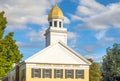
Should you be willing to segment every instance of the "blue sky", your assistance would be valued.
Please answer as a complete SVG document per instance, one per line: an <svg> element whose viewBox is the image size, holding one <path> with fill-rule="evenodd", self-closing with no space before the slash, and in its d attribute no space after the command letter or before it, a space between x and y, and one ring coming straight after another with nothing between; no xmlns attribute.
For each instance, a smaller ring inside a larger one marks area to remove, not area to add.
<svg viewBox="0 0 120 81"><path fill-rule="evenodd" d="M106 54L106 48L110 46L110 47L115 43L119 43L120 45L120 15L119 17L120 11L120 0L0 0L0 11L5 11L5 15L7 18L8 23L7 26L5 33L6 34L9 32L13 31L14 33L14 38L22 54L24 55L23 60L24 60L39 51L45 48L45 44L44 33L48 26L47 16L51 8L56 4L61 8L65 17L64 22L64 27L68 29L68 46L69 46L82 55L86 57L90 57L94 59L95 61L100 62L102 61L102 56Z"/></svg>

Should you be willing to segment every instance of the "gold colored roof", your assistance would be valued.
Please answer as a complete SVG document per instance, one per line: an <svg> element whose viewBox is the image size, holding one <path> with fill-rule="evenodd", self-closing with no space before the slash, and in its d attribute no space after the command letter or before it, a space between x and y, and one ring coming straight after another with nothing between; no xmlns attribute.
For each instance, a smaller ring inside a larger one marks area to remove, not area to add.
<svg viewBox="0 0 120 81"><path fill-rule="evenodd" d="M56 4L51 10L48 16L48 21L50 19L57 18L64 19L64 17L61 9L60 9Z"/></svg>

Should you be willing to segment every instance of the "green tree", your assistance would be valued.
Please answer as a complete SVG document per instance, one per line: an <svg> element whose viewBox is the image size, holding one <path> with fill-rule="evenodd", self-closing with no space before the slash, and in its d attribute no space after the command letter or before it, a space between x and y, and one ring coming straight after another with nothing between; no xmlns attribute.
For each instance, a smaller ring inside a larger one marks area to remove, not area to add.
<svg viewBox="0 0 120 81"><path fill-rule="evenodd" d="M114 44L112 48L108 47L106 50L107 54L104 56L102 66L102 78L103 76L102 81L119 81L120 77L120 45L118 44Z"/></svg>
<svg viewBox="0 0 120 81"><path fill-rule="evenodd" d="M99 63L93 62L93 60L92 59L88 59L92 64L91 63L89 73L90 77L89 75L89 81L100 81L101 78L100 65Z"/></svg>
<svg viewBox="0 0 120 81"><path fill-rule="evenodd" d="M0 12L0 40L2 38L4 33L4 29L6 28L7 20L6 22L6 17L4 17L4 12Z"/></svg>
<svg viewBox="0 0 120 81"><path fill-rule="evenodd" d="M20 52L18 48L18 47L15 42L16 42L13 38L14 33L12 32L8 33L7 35L3 37L7 22L5 17L4 16L4 12L0 12L0 79L4 76L6 76L9 70L10 71L12 68L13 70L13 65L14 63L18 64L22 57L22 53L21 55Z"/></svg>

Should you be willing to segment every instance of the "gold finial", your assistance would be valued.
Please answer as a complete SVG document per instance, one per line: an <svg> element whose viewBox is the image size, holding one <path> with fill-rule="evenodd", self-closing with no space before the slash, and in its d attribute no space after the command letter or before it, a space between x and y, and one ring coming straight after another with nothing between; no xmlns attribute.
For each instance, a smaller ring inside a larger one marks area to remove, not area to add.
<svg viewBox="0 0 120 81"><path fill-rule="evenodd" d="M64 17L62 11L57 5L57 3L51 10L48 16L48 20L51 19L55 18L56 20L56 18L63 19L64 19Z"/></svg>

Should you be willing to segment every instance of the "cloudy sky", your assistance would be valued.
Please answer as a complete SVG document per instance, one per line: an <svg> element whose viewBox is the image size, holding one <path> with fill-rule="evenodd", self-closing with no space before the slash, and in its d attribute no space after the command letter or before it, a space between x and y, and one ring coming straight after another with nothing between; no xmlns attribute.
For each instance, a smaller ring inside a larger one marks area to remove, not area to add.
<svg viewBox="0 0 120 81"><path fill-rule="evenodd" d="M5 15L7 18L8 23L7 26L5 33L6 34L11 31L14 32L14 38L22 54L24 55L23 60L24 60L39 51L45 48L45 40L44 33L47 28L48 28L48 24L47 17L49 12L52 7L56 4L61 8L64 14L65 19L64 20L64 27L68 29L68 45L79 53L86 57L90 57L94 59L96 61L101 62L102 60L102 56L106 54L106 48L110 46L110 47L115 43L120 43L120 0L0 0L0 11L5 11Z"/></svg>

